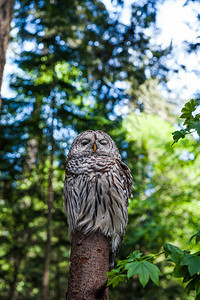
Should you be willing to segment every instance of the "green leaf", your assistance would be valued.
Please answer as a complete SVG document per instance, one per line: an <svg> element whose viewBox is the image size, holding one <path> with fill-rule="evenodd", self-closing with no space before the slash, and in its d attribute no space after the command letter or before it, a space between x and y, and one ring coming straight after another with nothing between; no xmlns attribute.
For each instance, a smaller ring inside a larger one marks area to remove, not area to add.
<svg viewBox="0 0 200 300"><path fill-rule="evenodd" d="M156 266L149 262L145 261L142 261L138 262L129 263L126 265L126 269L128 269L127 277L129 278L136 274L138 274L139 280L143 287L145 287L151 277L151 280L157 285L159 285L159 276L161 273L157 266Z"/></svg>
<svg viewBox="0 0 200 300"><path fill-rule="evenodd" d="M126 278L126 275L122 274L117 276L116 276L111 279L107 282L107 286L113 285L111 286L116 287L120 282L124 282Z"/></svg>
<svg viewBox="0 0 200 300"><path fill-rule="evenodd" d="M189 295L190 291L195 290L195 285L196 279L195 278L191 280L187 285L185 289L186 293L188 293Z"/></svg>
<svg viewBox="0 0 200 300"><path fill-rule="evenodd" d="M117 268L118 266L120 270L121 269L124 267L125 267L126 263L127 265L128 260L119 260L117 264Z"/></svg>
<svg viewBox="0 0 200 300"><path fill-rule="evenodd" d="M182 108L181 112L186 114L191 115L194 110L195 112L196 107L198 103L197 100L191 99L190 101L186 103L184 107Z"/></svg>
<svg viewBox="0 0 200 300"><path fill-rule="evenodd" d="M187 272L186 276L184 276L182 283L185 283L191 280L192 277L191 276L189 272Z"/></svg>
<svg viewBox="0 0 200 300"><path fill-rule="evenodd" d="M138 250L133 252L128 256L128 261L130 261L139 260L141 257L143 253Z"/></svg>
<svg viewBox="0 0 200 300"><path fill-rule="evenodd" d="M197 295L200 294L200 275L196 278L195 287L196 293Z"/></svg>
<svg viewBox="0 0 200 300"><path fill-rule="evenodd" d="M189 113L185 113L181 114L180 118L182 118L186 119L191 118L192 115Z"/></svg>
<svg viewBox="0 0 200 300"><path fill-rule="evenodd" d="M196 238L196 242L197 244L200 240L200 230L199 232L192 236L191 235L190 242L191 242L193 238Z"/></svg>
<svg viewBox="0 0 200 300"><path fill-rule="evenodd" d="M170 256L170 258L174 263L178 264L180 262L181 258L185 256L184 252L179 248L171 244L164 244L165 256Z"/></svg>
<svg viewBox="0 0 200 300"><path fill-rule="evenodd" d="M185 277L189 274L188 272L188 268L185 266L176 265L174 269L174 277L176 278L180 278Z"/></svg>
<svg viewBox="0 0 200 300"><path fill-rule="evenodd" d="M173 144L179 141L180 138L184 138L186 134L186 131L182 129L180 131L176 131L172 133L174 141Z"/></svg>
<svg viewBox="0 0 200 300"><path fill-rule="evenodd" d="M196 114L194 118L194 121L199 121L200 119L200 114Z"/></svg>
<svg viewBox="0 0 200 300"><path fill-rule="evenodd" d="M120 273L120 268L115 268L117 269L112 269L112 270L106 273L106 277L107 275L109 278L113 278L111 277L118 275L116 274Z"/></svg>
<svg viewBox="0 0 200 300"><path fill-rule="evenodd" d="M119 282L117 278L118 277L113 277L112 279L107 282L107 286L112 285L114 288Z"/></svg>
<svg viewBox="0 0 200 300"><path fill-rule="evenodd" d="M194 256L196 255L189 254L185 256L183 260L182 260L180 265L185 266L185 265L188 266L188 270L189 270L191 276L192 276L198 272L200 271L200 257Z"/></svg>
<svg viewBox="0 0 200 300"><path fill-rule="evenodd" d="M190 123L190 126L191 128L196 130L198 134L199 136L200 134L200 121L198 120L194 120L193 122L193 119Z"/></svg>
<svg viewBox="0 0 200 300"><path fill-rule="evenodd" d="M197 295L200 294L200 275L193 277L192 279L187 285L185 289L188 294L191 292L189 291L195 290ZM197 297L196 298L197 300Z"/></svg>
<svg viewBox="0 0 200 300"><path fill-rule="evenodd" d="M182 113L180 117L181 118L185 119L184 125L187 125L187 129L190 124L191 120L194 120L194 118L192 114L195 110L198 103L197 100L195 100L191 99L190 101L186 103L184 107L183 107L181 111Z"/></svg>

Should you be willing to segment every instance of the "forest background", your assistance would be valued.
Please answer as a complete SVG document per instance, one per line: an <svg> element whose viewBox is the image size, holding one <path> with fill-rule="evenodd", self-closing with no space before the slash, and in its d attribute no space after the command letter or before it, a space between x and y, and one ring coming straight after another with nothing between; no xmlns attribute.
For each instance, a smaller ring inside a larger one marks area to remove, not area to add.
<svg viewBox="0 0 200 300"><path fill-rule="evenodd" d="M69 267L70 243L67 232L67 221L63 211L63 186L67 152L73 140L78 133L88 129L103 130L112 136L120 150L123 160L131 168L135 190L133 199L129 203L129 222L126 234L118 255L118 259L123 259L136 249L146 254L162 251L164 243L172 243L183 249L199 250L194 241L188 242L191 236L199 230L199 216L200 170L199 137L198 130L172 146L172 133L183 125L176 113L184 103L178 96L172 97L167 83L170 77L186 69L186 65L177 63L176 58L173 65L167 62L173 61L175 47L172 42L167 46L160 45L155 38L158 34L157 19L158 7L168 0L134 1L130 7L130 22L124 24L119 16L123 8L123 1L112 2L114 10L109 13L103 2L94 0L60 1L33 1L22 0L16 1L12 22L10 48L13 53L13 59L17 67L9 78L11 93L3 94L0 126L1 162L0 228L1 232L0 257L0 299L64 299ZM173 277L173 265L159 257L156 262L162 271L159 287L150 281L144 289L137 278L133 277L128 281L110 289L110 299L184 299L195 299L195 292L186 294L180 280ZM194 28L197 39L191 42L184 41L181 53L199 55L199 32ZM192 6L196 1L185 1L183 5ZM199 104L199 90L193 95ZM196 10L196 24L199 24L199 14ZM194 72L199 74L198 65ZM28 50L27 43L32 46Z"/></svg>

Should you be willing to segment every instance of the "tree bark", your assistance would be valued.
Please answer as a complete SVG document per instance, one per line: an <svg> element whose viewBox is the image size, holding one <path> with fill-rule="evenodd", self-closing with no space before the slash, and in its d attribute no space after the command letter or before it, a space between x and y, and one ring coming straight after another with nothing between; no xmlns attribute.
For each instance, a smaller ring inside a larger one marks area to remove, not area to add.
<svg viewBox="0 0 200 300"><path fill-rule="evenodd" d="M66 294L66 300L109 300L109 290L107 286L106 288L107 280L106 274L109 270L109 241L102 233L98 232L93 233L86 235L80 232L75 232L72 238L69 279L68 286L68 290Z"/></svg>
<svg viewBox="0 0 200 300"><path fill-rule="evenodd" d="M2 103L1 96L1 89L3 73L5 62L7 45L8 45L10 29L10 24L12 17L14 4L15 0L0 0L0 110L1 108L1 101Z"/></svg>

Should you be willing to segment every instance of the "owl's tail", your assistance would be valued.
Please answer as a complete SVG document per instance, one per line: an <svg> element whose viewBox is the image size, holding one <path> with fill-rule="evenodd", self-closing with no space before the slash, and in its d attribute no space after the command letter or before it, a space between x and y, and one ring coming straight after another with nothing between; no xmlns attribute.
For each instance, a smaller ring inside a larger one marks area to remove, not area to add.
<svg viewBox="0 0 200 300"><path fill-rule="evenodd" d="M116 252L112 252L111 248L110 250L109 259L109 271L110 271L114 268L114 264L116 255Z"/></svg>
<svg viewBox="0 0 200 300"><path fill-rule="evenodd" d="M117 234L115 235L111 238L110 252L109 259L109 270L110 270L114 267L114 263L118 250L120 244L123 239L123 236L121 236Z"/></svg>

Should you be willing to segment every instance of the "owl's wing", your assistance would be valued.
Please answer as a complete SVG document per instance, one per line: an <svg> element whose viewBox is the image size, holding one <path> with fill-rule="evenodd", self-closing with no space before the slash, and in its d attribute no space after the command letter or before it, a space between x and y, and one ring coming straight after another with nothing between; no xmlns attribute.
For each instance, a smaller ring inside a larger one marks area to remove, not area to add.
<svg viewBox="0 0 200 300"><path fill-rule="evenodd" d="M119 162L123 172L125 176L127 189L128 191L128 197L132 199L133 195L132 196L133 186L133 180L131 174L131 172L128 166L121 161L117 161Z"/></svg>
<svg viewBox="0 0 200 300"><path fill-rule="evenodd" d="M76 194L76 189L74 189L72 188L73 180L73 175L69 174L68 175L66 171L64 186L64 210L66 215L67 215L69 230L69 235L71 236L72 231L73 233L73 228L75 227L77 216L78 210L78 206Z"/></svg>
<svg viewBox="0 0 200 300"><path fill-rule="evenodd" d="M77 221L84 208L84 204L83 202L89 203L94 197L94 195L91 195L93 190L92 188L91 181L88 177L87 174L82 173L82 169L80 169L78 163L75 167L72 163L67 165L64 186L64 209L67 216L69 228L69 235L71 236L72 233L76 231L78 222ZM90 201L86 201L89 197Z"/></svg>

